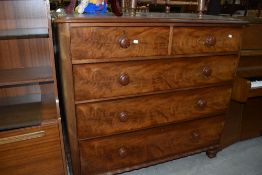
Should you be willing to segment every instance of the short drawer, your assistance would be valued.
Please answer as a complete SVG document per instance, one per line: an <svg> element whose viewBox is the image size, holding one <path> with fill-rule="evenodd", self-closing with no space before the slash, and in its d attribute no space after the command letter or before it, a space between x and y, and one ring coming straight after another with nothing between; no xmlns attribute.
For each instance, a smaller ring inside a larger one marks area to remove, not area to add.
<svg viewBox="0 0 262 175"><path fill-rule="evenodd" d="M144 128L153 127L169 123L183 121L197 118L213 114L216 114L225 112L229 102L231 94L231 87L218 87L216 88L209 88L197 90L179 92L177 93L170 93L158 95L153 95L120 100L109 101L92 103L80 104L76 106L77 119L78 137L82 139L87 138L102 136L118 133L131 131Z"/></svg>
<svg viewBox="0 0 262 175"><path fill-rule="evenodd" d="M28 128L6 131L0 133L0 174L7 175L59 175L65 175L64 169L63 156L62 148L60 138L60 132L57 123L51 123L36 127L28 127Z"/></svg>
<svg viewBox="0 0 262 175"><path fill-rule="evenodd" d="M222 27L224 28L213 27L215 28L209 27L176 27L178 28L174 28L173 37L172 53L173 55L184 54L199 54L203 53L222 52L230 52L234 51L236 52L239 50L240 46L240 35L241 29L237 28L228 28Z"/></svg>
<svg viewBox="0 0 262 175"><path fill-rule="evenodd" d="M206 148L218 144L221 131L223 127L223 117L215 117L213 118L203 119L185 123L183 124L171 125L164 127L115 136L116 137L107 137L100 139L88 140L79 142L81 162L81 170L83 174L96 174L119 170L129 167L146 164L150 164L150 162L156 162L164 159L181 156L182 154L191 152Z"/></svg>
<svg viewBox="0 0 262 175"><path fill-rule="evenodd" d="M169 32L169 27L79 27L77 28L71 28L71 52L73 60L96 59L131 57L156 56L168 55Z"/></svg>
<svg viewBox="0 0 262 175"><path fill-rule="evenodd" d="M113 97L139 94L160 91L191 87L203 86L230 80L233 78L238 61L238 58L235 54L230 56L196 57L179 60L169 59L169 60L125 62L94 64L90 64L74 65L73 70L75 97L76 101L102 98L107 97Z"/></svg>

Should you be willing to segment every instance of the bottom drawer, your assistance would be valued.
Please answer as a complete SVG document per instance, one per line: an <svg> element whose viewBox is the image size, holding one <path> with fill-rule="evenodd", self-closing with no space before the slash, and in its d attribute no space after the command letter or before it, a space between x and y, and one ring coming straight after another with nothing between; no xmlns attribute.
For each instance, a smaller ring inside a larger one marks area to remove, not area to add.
<svg viewBox="0 0 262 175"><path fill-rule="evenodd" d="M157 128L150 129L143 131L141 131L98 139L80 141L81 170L83 174L96 174L115 171L128 168L129 167L138 166L142 164L150 164L150 162L155 162L187 153L195 151L214 145L218 144L219 139L224 123L224 117L220 116L216 117L188 122Z"/></svg>
<svg viewBox="0 0 262 175"><path fill-rule="evenodd" d="M47 124L40 126L1 132L0 135L0 174L7 175L61 175L65 174L64 169L64 165L63 161L59 127L57 122Z"/></svg>

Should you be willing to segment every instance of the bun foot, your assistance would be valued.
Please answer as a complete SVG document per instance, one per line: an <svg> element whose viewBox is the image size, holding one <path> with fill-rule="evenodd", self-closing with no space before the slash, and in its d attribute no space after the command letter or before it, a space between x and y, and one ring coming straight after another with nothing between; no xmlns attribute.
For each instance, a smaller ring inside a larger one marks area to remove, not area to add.
<svg viewBox="0 0 262 175"><path fill-rule="evenodd" d="M215 158L217 154L218 150L219 149L213 149L206 151L206 155L210 158Z"/></svg>

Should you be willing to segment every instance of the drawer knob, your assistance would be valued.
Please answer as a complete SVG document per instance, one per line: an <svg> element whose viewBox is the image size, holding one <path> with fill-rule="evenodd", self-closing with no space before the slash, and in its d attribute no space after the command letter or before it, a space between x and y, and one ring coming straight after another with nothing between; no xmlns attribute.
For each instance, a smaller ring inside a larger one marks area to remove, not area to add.
<svg viewBox="0 0 262 175"><path fill-rule="evenodd" d="M128 116L127 112L123 111L119 113L119 118L120 122L126 122L128 120Z"/></svg>
<svg viewBox="0 0 262 175"><path fill-rule="evenodd" d="M126 48L130 47L130 40L126 37L128 36L121 36L119 39L119 44L121 48Z"/></svg>
<svg viewBox="0 0 262 175"><path fill-rule="evenodd" d="M198 108L202 109L206 107L207 105L207 101L203 99L199 99L199 101L198 99L196 104Z"/></svg>
<svg viewBox="0 0 262 175"><path fill-rule="evenodd" d="M216 45L216 38L213 36L210 35L206 37L205 44L206 47L211 47Z"/></svg>
<svg viewBox="0 0 262 175"><path fill-rule="evenodd" d="M128 74L124 73L122 73L119 77L119 83L123 86L125 86L129 84L129 78Z"/></svg>
<svg viewBox="0 0 262 175"><path fill-rule="evenodd" d="M125 147L121 147L120 149L119 147L118 153L119 151L119 156L123 158L127 156L127 149Z"/></svg>
<svg viewBox="0 0 262 175"><path fill-rule="evenodd" d="M205 77L207 78L211 76L212 74L212 70L209 66L205 66L204 68L203 66L202 73L204 76Z"/></svg>

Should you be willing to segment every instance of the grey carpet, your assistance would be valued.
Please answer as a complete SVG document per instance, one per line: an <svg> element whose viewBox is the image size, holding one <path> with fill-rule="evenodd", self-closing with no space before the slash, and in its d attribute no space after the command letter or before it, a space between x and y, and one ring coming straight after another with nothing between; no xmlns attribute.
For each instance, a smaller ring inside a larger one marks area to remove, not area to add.
<svg viewBox="0 0 262 175"><path fill-rule="evenodd" d="M260 137L255 139L239 142L226 148L218 153L216 158L210 159L203 153L198 154L168 162L146 168L145 168L125 173L121 175L262 175L262 137Z"/></svg>

